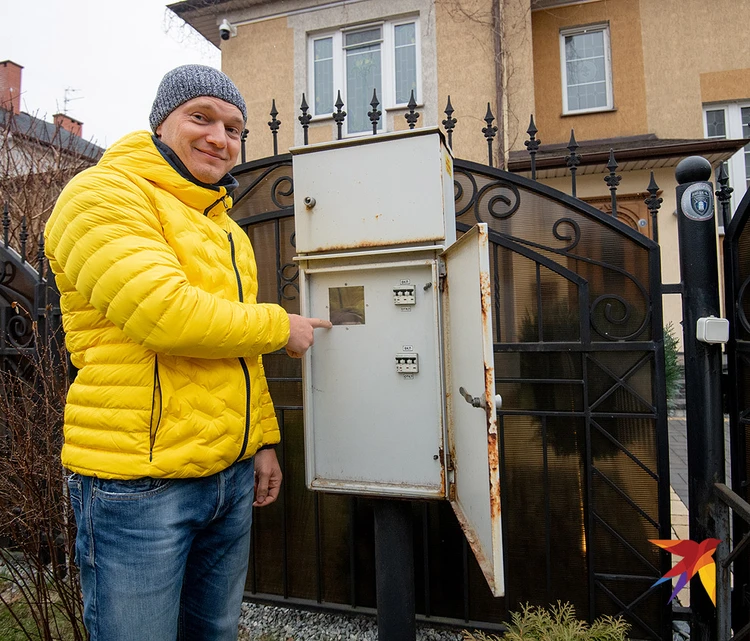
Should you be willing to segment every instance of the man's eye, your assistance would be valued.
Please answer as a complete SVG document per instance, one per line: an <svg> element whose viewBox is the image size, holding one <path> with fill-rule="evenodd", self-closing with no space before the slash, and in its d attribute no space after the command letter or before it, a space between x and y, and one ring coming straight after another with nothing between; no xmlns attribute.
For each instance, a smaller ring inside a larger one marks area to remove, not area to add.
<svg viewBox="0 0 750 641"><path fill-rule="evenodd" d="M205 117L201 114L195 113L197 114L193 114L193 118L200 121L204 121L205 119Z"/></svg>
<svg viewBox="0 0 750 641"><path fill-rule="evenodd" d="M226 130L229 135L233 137L239 137L240 133L239 129L232 127L230 127L226 129Z"/></svg>

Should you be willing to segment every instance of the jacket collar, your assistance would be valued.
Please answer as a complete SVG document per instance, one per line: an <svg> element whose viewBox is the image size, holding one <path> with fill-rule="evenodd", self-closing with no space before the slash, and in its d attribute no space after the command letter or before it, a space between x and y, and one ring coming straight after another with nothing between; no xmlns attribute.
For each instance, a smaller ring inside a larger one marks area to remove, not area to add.
<svg viewBox="0 0 750 641"><path fill-rule="evenodd" d="M216 183L212 184L204 183L193 176L175 152L155 135L151 137L157 149L165 159L180 176L200 187L213 190L218 191L220 187L225 187L230 196L239 183L229 172Z"/></svg>
<svg viewBox="0 0 750 641"><path fill-rule="evenodd" d="M226 212L231 208L232 202L230 190L234 190L239 183L228 173L218 183L211 185L198 181L187 170L171 149L162 143L161 147L168 151L163 151L157 146L151 133L147 131L138 131L125 136L112 145L105 153L97 165L101 167L109 167L147 180L159 188L169 192L185 204L206 214L212 216Z"/></svg>

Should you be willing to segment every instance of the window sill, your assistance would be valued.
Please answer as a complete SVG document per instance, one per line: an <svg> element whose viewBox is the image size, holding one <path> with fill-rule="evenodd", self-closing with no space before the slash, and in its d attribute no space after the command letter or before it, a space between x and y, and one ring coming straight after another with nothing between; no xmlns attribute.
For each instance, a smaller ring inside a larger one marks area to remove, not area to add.
<svg viewBox="0 0 750 641"><path fill-rule="evenodd" d="M561 117L568 117L584 115L617 112L617 108L613 107L604 107L606 108L589 109L585 110L581 110L566 112L561 113Z"/></svg>

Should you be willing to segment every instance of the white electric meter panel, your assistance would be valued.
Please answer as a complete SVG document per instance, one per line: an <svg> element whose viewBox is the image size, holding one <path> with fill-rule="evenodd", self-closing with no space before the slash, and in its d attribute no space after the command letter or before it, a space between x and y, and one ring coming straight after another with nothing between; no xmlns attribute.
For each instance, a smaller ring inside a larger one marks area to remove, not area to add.
<svg viewBox="0 0 750 641"><path fill-rule="evenodd" d="M446 383L449 499L493 594L501 597L504 593L499 472L499 456L495 391L490 278L487 225L483 223L475 226L444 253L446 280L442 293Z"/></svg>
<svg viewBox="0 0 750 641"><path fill-rule="evenodd" d="M305 358L304 392L306 468L307 484L311 489L395 497L445 498L443 403L440 345L438 322L437 262L434 257L408 261L348 264L344 261L311 260L301 268L302 313L332 321L333 329L316 332L315 344Z"/></svg>

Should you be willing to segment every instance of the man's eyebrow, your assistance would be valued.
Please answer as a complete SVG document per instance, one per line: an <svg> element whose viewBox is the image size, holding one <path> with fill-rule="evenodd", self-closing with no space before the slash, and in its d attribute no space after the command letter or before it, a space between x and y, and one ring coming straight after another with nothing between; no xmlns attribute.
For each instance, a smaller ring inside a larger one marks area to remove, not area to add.
<svg viewBox="0 0 750 641"><path fill-rule="evenodd" d="M205 101L197 99L192 108L211 112L212 116L218 114L218 110L212 102L207 100ZM239 116L233 115L226 119L226 123L233 126L236 126L241 129L244 125L243 119Z"/></svg>

